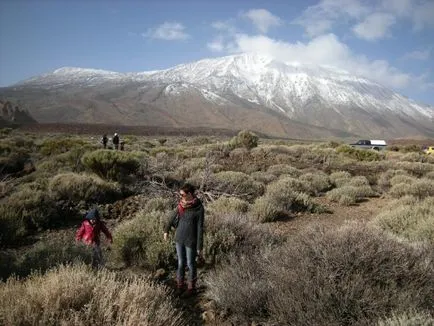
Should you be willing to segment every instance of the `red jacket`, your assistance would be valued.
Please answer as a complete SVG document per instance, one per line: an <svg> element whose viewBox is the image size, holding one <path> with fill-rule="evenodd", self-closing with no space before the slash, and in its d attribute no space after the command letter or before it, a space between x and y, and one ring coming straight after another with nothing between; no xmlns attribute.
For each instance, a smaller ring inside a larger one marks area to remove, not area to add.
<svg viewBox="0 0 434 326"><path fill-rule="evenodd" d="M100 244L100 236L101 230L110 242L112 242L112 236L104 223L98 220L93 226L89 221L90 220L86 220L82 222L80 229L76 232L76 241L82 241L87 244Z"/></svg>

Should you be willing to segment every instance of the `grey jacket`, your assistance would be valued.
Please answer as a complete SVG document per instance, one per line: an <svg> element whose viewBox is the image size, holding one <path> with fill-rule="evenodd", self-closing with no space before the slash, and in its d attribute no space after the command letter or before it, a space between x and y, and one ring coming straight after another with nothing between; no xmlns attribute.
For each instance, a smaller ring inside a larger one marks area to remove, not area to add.
<svg viewBox="0 0 434 326"><path fill-rule="evenodd" d="M186 246L192 248L196 247L197 250L202 250L203 246L204 218L204 208L199 199L195 206L185 209L183 214L180 215L177 207L171 214L169 220L164 230L167 234L172 226L176 227L175 240L176 242ZM179 222L175 225L177 220Z"/></svg>

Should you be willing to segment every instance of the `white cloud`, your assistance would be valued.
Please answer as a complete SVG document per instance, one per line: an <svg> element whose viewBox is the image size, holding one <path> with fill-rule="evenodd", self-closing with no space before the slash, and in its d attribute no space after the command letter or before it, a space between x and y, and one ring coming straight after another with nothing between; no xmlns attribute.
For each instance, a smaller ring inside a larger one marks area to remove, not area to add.
<svg viewBox="0 0 434 326"><path fill-rule="evenodd" d="M175 22L164 22L164 23L156 27L148 29L147 32L142 34L144 37L156 39L167 40L184 40L190 37L185 31L185 27L181 23Z"/></svg>
<svg viewBox="0 0 434 326"><path fill-rule="evenodd" d="M218 37L212 41L207 43L207 48L214 52L220 52L224 51L225 47L224 42L222 37Z"/></svg>
<svg viewBox="0 0 434 326"><path fill-rule="evenodd" d="M393 15L386 13L373 13L365 18L365 20L353 27L353 31L358 37L369 41L378 40L390 35L389 31L392 25L394 25L396 21L395 17Z"/></svg>
<svg viewBox="0 0 434 326"><path fill-rule="evenodd" d="M426 60L430 57L431 53L431 49L428 49L424 50L417 50L410 52L406 53L403 57L403 59L407 59L422 60Z"/></svg>
<svg viewBox="0 0 434 326"><path fill-rule="evenodd" d="M386 60L370 60L364 56L353 53L346 44L342 43L334 34L323 35L315 38L306 43L300 42L292 43L276 40L263 35L252 36L245 34L238 34L234 36L235 47L231 52L249 52L258 53L270 56L282 61L293 62L307 63L333 66L347 71L356 75L362 76L393 88L404 88L409 85L412 80L412 76L403 72L392 66Z"/></svg>
<svg viewBox="0 0 434 326"><path fill-rule="evenodd" d="M252 9L241 15L250 20L258 30L262 33L268 33L269 28L278 26L282 25L283 21L279 17L274 15L267 10L263 9Z"/></svg>
<svg viewBox="0 0 434 326"><path fill-rule="evenodd" d="M334 24L341 22L346 22L350 19L360 19L369 13L372 10L358 0L321 0L318 4L307 8L300 17L297 18L292 22L301 26L305 29L305 33L310 37L315 37L331 30Z"/></svg>

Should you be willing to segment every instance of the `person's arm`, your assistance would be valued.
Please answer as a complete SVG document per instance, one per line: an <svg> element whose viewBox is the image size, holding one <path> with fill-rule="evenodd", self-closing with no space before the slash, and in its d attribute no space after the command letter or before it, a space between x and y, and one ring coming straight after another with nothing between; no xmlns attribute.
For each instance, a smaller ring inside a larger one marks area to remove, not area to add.
<svg viewBox="0 0 434 326"><path fill-rule="evenodd" d="M203 244L204 223L204 209L202 205L197 225L197 251L200 256L202 254Z"/></svg>
<svg viewBox="0 0 434 326"><path fill-rule="evenodd" d="M82 239L85 232L85 227L84 223L82 223L79 229L76 233L76 241L80 241Z"/></svg>
<svg viewBox="0 0 434 326"><path fill-rule="evenodd" d="M101 230L105 235L107 239L108 239L110 243L114 243L113 242L112 236L110 232L106 226L105 223L101 222Z"/></svg>
<svg viewBox="0 0 434 326"><path fill-rule="evenodd" d="M164 240L167 240L167 236L171 228L174 223L176 216L177 218L178 213L178 209L177 208L171 213L167 223L164 227L164 232L163 237L164 235Z"/></svg>

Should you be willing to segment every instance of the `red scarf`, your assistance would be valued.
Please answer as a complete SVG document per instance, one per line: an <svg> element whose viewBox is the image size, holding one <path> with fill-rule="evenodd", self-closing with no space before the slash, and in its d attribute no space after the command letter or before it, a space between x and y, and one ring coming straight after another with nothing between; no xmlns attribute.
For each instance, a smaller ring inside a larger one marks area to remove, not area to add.
<svg viewBox="0 0 434 326"><path fill-rule="evenodd" d="M195 197L190 201L186 201L184 198L180 200L177 207L179 215L182 216L184 213L185 209L193 207L196 205L198 200L197 197Z"/></svg>

